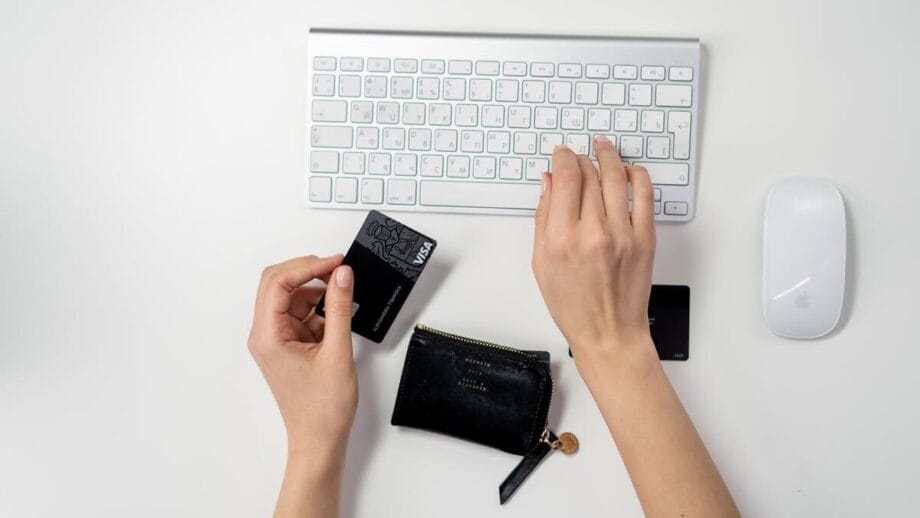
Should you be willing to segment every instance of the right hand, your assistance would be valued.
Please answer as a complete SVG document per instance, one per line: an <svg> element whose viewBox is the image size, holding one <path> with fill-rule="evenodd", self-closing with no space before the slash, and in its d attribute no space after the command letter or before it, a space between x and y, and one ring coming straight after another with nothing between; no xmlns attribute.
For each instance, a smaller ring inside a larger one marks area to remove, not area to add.
<svg viewBox="0 0 920 518"><path fill-rule="evenodd" d="M557 147L553 154L553 173L544 173L544 189L536 213L532 267L538 284L552 317L570 345L577 366L588 357L614 353L631 344L652 349L647 313L655 247L655 234L652 185L647 170L639 166L624 166L614 146L608 139L601 137L594 141L600 172L586 156L576 154L566 147ZM632 185L633 208L631 216L628 207L627 183Z"/></svg>

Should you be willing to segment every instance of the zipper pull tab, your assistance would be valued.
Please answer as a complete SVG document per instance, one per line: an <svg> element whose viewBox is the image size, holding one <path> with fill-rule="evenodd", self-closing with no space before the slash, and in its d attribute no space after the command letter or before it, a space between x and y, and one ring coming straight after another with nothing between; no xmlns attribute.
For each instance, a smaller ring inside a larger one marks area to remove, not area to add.
<svg viewBox="0 0 920 518"><path fill-rule="evenodd" d="M578 441L575 435L567 432L557 436L547 429L545 429L539 441L530 452L526 454L520 462L500 485L500 503L504 505L532 472L552 450L559 450L568 456L578 451Z"/></svg>

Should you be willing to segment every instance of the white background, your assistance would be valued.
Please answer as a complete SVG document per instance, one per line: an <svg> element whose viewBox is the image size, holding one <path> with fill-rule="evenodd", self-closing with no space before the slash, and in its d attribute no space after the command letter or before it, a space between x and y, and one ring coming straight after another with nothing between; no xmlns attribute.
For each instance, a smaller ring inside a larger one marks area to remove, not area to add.
<svg viewBox="0 0 920 518"><path fill-rule="evenodd" d="M700 37L704 43L703 102L697 217L690 224L660 227L655 281L692 286L691 360L665 367L746 516L904 516L915 512L918 457L917 366L919 170L917 166L920 7L908 1L871 2L509 1L218 2L214 1L46 2L4 0L0 6L0 516L267 516L272 508L285 458L283 430L274 402L245 348L255 289L261 267L297 255L345 251L362 219L360 212L312 212L303 204L306 27L323 26ZM343 501L347 517L489 516L640 516L640 509L623 465L542 304L529 270L531 222L528 218L411 214L400 218L439 240L436 257L384 345L356 343L362 400L350 445ZM498 506L497 487L518 458L433 434L395 429L388 424L411 322L419 321L458 332L553 352L558 391L553 411L554 427L578 433L583 447L576 456L548 458L505 509ZM796 173L833 178L846 199L851 238L848 295L842 328L827 339L807 343L786 342L769 335L760 313L761 220L765 193L773 181Z"/></svg>

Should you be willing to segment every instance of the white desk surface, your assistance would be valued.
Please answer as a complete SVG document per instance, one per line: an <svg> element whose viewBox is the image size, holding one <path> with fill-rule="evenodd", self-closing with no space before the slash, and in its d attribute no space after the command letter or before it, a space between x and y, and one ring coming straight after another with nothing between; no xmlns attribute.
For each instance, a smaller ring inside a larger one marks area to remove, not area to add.
<svg viewBox="0 0 920 518"><path fill-rule="evenodd" d="M269 516L284 464L284 431L272 398L245 346L260 267L298 254L344 252L364 215L359 213L311 211L303 203L306 27L323 26L700 37L705 45L699 212L690 224L660 228L654 281L692 286L691 360L665 367L745 515L754 517L901 516L915 513L918 467L917 343L920 174L917 164L920 4L909 2L693 2L403 1L379 2L3 2L0 18L0 516L55 516ZM361 398L347 462L344 515L358 517L641 516L641 509L608 433L541 301L529 269L532 222L526 218L411 214L401 218L440 240L437 257L384 346L357 342ZM431 434L394 429L388 424L411 323L417 320L467 334L552 350L558 389L552 422L579 435L583 449L573 457L551 456L504 509L498 506L497 487L518 458ZM760 313L761 219L765 193L773 181L797 173L832 178L846 197L852 242L846 316L839 331L824 340L797 344L770 336Z"/></svg>

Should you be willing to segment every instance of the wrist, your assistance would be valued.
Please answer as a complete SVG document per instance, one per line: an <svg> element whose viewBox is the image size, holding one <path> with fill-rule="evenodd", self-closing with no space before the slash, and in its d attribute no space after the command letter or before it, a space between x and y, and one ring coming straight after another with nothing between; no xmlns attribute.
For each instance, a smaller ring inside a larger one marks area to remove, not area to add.
<svg viewBox="0 0 920 518"><path fill-rule="evenodd" d="M647 366L661 366L658 356L648 328L630 333L625 333L602 340L590 342L574 342L570 344L577 369L582 377L589 386L596 381L615 379L623 379L628 373L645 371Z"/></svg>
<svg viewBox="0 0 920 518"><path fill-rule="evenodd" d="M331 443L288 440L287 464L288 469L313 478L338 477L343 470L346 450L344 441Z"/></svg>

